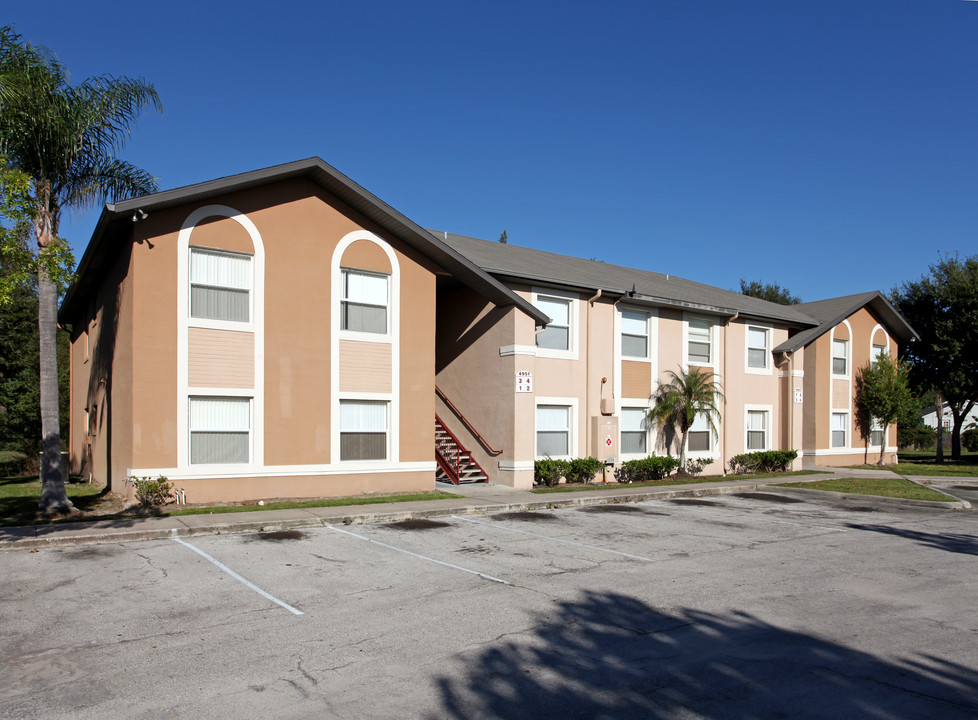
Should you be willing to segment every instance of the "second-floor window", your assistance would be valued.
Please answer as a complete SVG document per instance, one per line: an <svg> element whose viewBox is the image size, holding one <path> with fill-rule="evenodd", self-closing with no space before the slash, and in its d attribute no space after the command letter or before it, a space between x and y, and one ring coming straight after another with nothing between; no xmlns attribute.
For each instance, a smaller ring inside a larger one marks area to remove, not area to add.
<svg viewBox="0 0 978 720"><path fill-rule="evenodd" d="M747 327L747 367L753 369L766 369L768 366L768 330L764 328L754 327Z"/></svg>
<svg viewBox="0 0 978 720"><path fill-rule="evenodd" d="M710 364L712 360L712 325L709 321L701 320L688 320L688 362L692 364Z"/></svg>
<svg viewBox="0 0 978 720"><path fill-rule="evenodd" d="M536 306L551 318L552 322L542 331L536 335L536 345L541 348L566 351L570 349L571 330L570 325L570 317L571 301L559 298L543 296L538 296L536 300Z"/></svg>
<svg viewBox="0 0 978 720"><path fill-rule="evenodd" d="M835 339L833 341L832 369L833 375L847 375L848 341Z"/></svg>
<svg viewBox="0 0 978 720"><path fill-rule="evenodd" d="M623 310L621 314L621 348L623 357L647 359L649 355L649 314L639 311Z"/></svg>
<svg viewBox="0 0 978 720"><path fill-rule="evenodd" d="M348 269L342 269L341 321L341 330L377 334L388 334L389 279L387 275Z"/></svg>
<svg viewBox="0 0 978 720"><path fill-rule="evenodd" d="M190 269L190 318L246 323L250 321L251 312L252 260L251 256L238 253L198 248L191 248Z"/></svg>

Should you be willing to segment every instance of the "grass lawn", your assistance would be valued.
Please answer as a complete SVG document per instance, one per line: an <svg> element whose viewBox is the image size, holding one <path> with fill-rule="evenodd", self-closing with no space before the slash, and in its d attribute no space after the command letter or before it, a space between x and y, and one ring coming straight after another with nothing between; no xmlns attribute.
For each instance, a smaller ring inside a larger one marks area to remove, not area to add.
<svg viewBox="0 0 978 720"><path fill-rule="evenodd" d="M154 513L142 512L136 507L121 514L118 502L109 502L103 488L85 483L69 482L66 486L69 499L83 515L65 519L69 521L202 514L216 514L316 507L321 507L438 500L463 497L452 493L437 492L375 496L361 496L338 498L328 498L300 501L267 502L262 506L255 504L201 506L176 509ZM52 521L45 518L38 518L36 513L41 491L40 480L31 476L0 477L0 527L41 524Z"/></svg>
<svg viewBox="0 0 978 720"><path fill-rule="evenodd" d="M629 489L634 488L655 487L736 480L747 480L777 477L788 477L814 474L818 474L814 471L798 471L796 472L759 474L751 475L706 476L692 477L678 477L674 475L659 480L644 482L601 484L565 484L552 487L542 487L531 489L532 493L541 494L595 490Z"/></svg>
<svg viewBox="0 0 978 720"><path fill-rule="evenodd" d="M967 476L978 477L978 454L963 452L960 461L950 461L950 450L945 452L945 462L941 464L936 464L934 451L913 451L907 450L898 452L900 462L896 465L887 465L882 468L902 475L915 476ZM868 469L877 469L877 465L865 465L856 467Z"/></svg>
<svg viewBox="0 0 978 720"><path fill-rule="evenodd" d="M36 524L37 520L35 516L41 493L41 484L39 479L33 476L9 476L0 478L0 526L10 526ZM96 507L103 494L102 488L84 483L68 482L66 486L68 497L79 511L87 512Z"/></svg>
<svg viewBox="0 0 978 720"><path fill-rule="evenodd" d="M869 495L907 499L928 500L954 503L955 499L931 489L923 487L903 478L833 478L820 481L796 483L780 483L775 486L828 491L843 493Z"/></svg>

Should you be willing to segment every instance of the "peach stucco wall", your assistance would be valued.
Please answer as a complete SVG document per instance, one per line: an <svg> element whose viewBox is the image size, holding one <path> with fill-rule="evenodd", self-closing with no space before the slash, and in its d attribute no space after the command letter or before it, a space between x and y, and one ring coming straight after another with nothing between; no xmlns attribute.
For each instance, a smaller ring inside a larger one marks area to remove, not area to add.
<svg viewBox="0 0 978 720"><path fill-rule="evenodd" d="M246 215L262 236L265 254L265 310L263 359L265 404L263 451L265 465L324 465L330 463L330 343L331 261L336 244L351 231L369 230L391 245L400 267L399 462L433 462L435 265L306 180L293 180L208 200L205 205L226 205ZM114 422L112 444L117 457L111 468L96 455L93 472L103 481L109 472L116 483L131 468L174 468L177 464L177 280L178 233L185 220L198 206L192 204L155 212L132 228L131 260L103 282L103 296L111 284L122 289L119 327L110 366L117 394L116 419L125 415L125 428ZM279 493L266 487L257 479L237 478L181 482L199 485L203 494L229 500L282 495L335 495L371 485L363 476L330 475L316 480L284 480ZM228 218L211 218L198 225L191 235L190 244L252 253L251 238L238 223ZM388 257L375 244L357 241L345 250L343 264L390 272ZM433 488L433 472L396 472L384 490ZM76 374L72 387L73 397L82 398L87 383L81 333L77 333L71 358ZM81 457L84 433L78 434L84 409L73 404L73 453ZM207 378L215 380L213 366Z"/></svg>

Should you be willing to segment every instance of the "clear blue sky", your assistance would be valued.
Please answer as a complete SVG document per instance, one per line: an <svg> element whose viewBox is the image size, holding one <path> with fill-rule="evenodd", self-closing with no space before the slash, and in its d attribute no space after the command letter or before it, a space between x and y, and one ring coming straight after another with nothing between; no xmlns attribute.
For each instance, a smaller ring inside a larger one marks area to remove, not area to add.
<svg viewBox="0 0 978 720"><path fill-rule="evenodd" d="M494 240L506 229L510 243L670 273L733 290L742 278L781 283L807 301L896 285L919 276L944 253L978 255L978 3L973 0L646 0L642 2L338 2L212 2L120 3L90 0L68 4L18 3L3 14L27 39L53 49L77 79L104 73L142 77L156 84L165 114L144 117L122 156L145 167L165 189L317 155L421 225ZM66 217L62 229L81 257L98 211Z"/></svg>

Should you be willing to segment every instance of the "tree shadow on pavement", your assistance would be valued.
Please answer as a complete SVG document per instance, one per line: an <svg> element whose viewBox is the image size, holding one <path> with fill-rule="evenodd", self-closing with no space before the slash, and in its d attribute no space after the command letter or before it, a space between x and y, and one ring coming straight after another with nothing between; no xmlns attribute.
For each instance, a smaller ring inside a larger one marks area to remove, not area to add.
<svg viewBox="0 0 978 720"><path fill-rule="evenodd" d="M931 533L880 525L858 524L847 524L849 528L874 532L891 535L915 541L923 545L950 552L969 555L978 555L978 536L965 534L947 533Z"/></svg>
<svg viewBox="0 0 978 720"><path fill-rule="evenodd" d="M629 596L613 593L586 593L582 600L562 602L537 619L537 629L496 642L482 651L457 657L459 670L435 679L444 705L431 718L609 718L622 719L683 717L745 719L768 718L973 718L978 716L978 670L926 655L893 662L807 634L780 628L744 612L717 614L688 609L661 611Z"/></svg>

